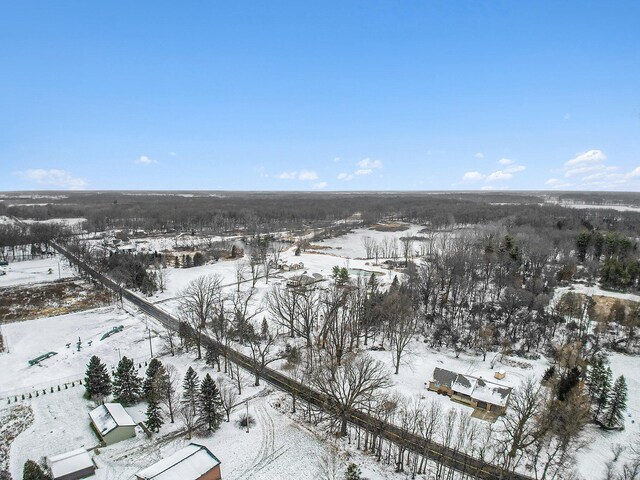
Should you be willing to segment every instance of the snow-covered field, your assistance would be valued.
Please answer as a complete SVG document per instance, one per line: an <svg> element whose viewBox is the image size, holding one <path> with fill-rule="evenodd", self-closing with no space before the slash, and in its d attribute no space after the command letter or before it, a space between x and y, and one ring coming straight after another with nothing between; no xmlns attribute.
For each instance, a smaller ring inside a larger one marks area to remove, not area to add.
<svg viewBox="0 0 640 480"><path fill-rule="evenodd" d="M86 221L86 218L80 217L76 218L53 218L45 220L23 219L22 222L29 224L35 223L52 224L63 224L72 227L81 225L82 223Z"/></svg>
<svg viewBox="0 0 640 480"><path fill-rule="evenodd" d="M7 275L0 275L0 287L4 287L55 281L61 278L71 278L77 274L69 266L62 256L57 255L40 259L15 262L10 262L8 266L2 267Z"/></svg>
<svg viewBox="0 0 640 480"><path fill-rule="evenodd" d="M386 232L369 229L356 229L352 232L337 238L333 238L317 243L323 247L329 247L327 251L335 255L350 259L359 258L364 258L366 254L361 240L365 237L369 237L379 243L386 239L390 241L395 238L398 242L401 237L407 237L420 236L419 233L424 227L419 225L408 225L408 229L403 231L391 232Z"/></svg>
<svg viewBox="0 0 640 480"><path fill-rule="evenodd" d="M2 329L9 352L0 354L0 391L52 384L58 379L81 378L90 355L99 355L110 368L115 366L121 354L143 361L150 356L146 322L151 325L154 353L160 352L159 326L125 303L125 310L112 306L62 316L6 325ZM250 412L258 422L248 435L237 428L233 422L245 406L237 408L230 423L226 423L211 437L194 439L207 445L222 461L224 479L318 478L318 460L328 453L328 438L272 407L280 402L282 394L273 393L255 398L248 403ZM436 366L494 381L494 372L499 369L506 371L506 377L498 382L515 388L530 375L540 378L549 364L546 359L528 360L507 357L501 363L494 352L487 353L486 361L479 355L432 349L417 336L411 343L398 375L393 375L392 351L370 351L371 355L385 364L394 384L391 389L409 397L419 396L439 402L446 409L457 409L468 416L472 410L445 397L428 391L426 386ZM35 412L35 423L15 441L11 456L11 467L16 479L26 459L61 453L82 446L94 446L97 441L88 424L89 401L82 399L82 386L29 400ZM365 256L362 238L368 236L378 240L416 235L422 227L413 224L408 231L382 232L360 229L342 237L322 242L322 253L305 253L295 257L293 247L282 253L281 258L290 264L304 262L304 269L273 275L267 285L264 278L257 281L256 308L272 284L285 282L287 277L305 272L329 277L334 266L382 272L377 278L383 284L389 284L397 274L361 258ZM583 434L586 445L578 454L576 465L583 479L598 480L603 477L606 463L614 457L610 447L615 444L630 445L640 439L640 427L635 420L640 413L640 397L633 394L640 388L639 359L614 353L609 358L614 377L624 374L630 387L625 431L606 432L589 425ZM171 438L176 427L165 425L156 439L149 440L140 433L136 438L102 449L96 457L98 479L131 478L139 470L181 448L186 442L185 437ZM227 293L234 291L239 266L246 264L246 259L217 262L187 269L166 268L167 288L150 299L171 313L176 313L180 292L195 278L202 275L218 274ZM11 285L51 280L47 264L37 265L38 261L13 263L14 268L30 267L22 273L24 280L15 271ZM174 357L161 357L163 362L175 365L182 377L189 365L193 365L201 376L208 372L217 378L218 372L184 354ZM356 456L367 478L374 480L386 478L405 478L369 460ZM640 300L638 295L611 293L592 286L576 285L572 291ZM59 352L39 366L28 367L28 360L48 351ZM262 389L250 386L251 376L245 372L244 396L256 396ZM144 421L144 403L128 409L136 421ZM101 342L99 337L116 325L123 325L125 330ZM250 273L247 267L243 276L249 282L242 287L250 287ZM83 349L77 353L74 345L80 336ZM0 278L0 286L12 277L8 275ZM45 259L53 263L57 275L57 259ZM628 447L619 462L629 455ZM557 295L567 290L558 289Z"/></svg>
<svg viewBox="0 0 640 480"><path fill-rule="evenodd" d="M108 366L116 366L120 355L140 359L149 358L148 335L145 328L145 318L132 315L133 310L125 306L128 311L113 306L109 306L65 315L3 325L2 330L8 352L0 354L0 393L37 385L58 385L57 379L72 378L82 378L87 363L92 355L98 355ZM57 352L57 355L50 357L38 365L30 366L27 361L50 351ZM103 334L120 325L124 327L123 331L101 341ZM76 345L79 337L82 342L81 349L78 353ZM159 343L158 338L152 338L152 343ZM154 323L152 329L156 328Z"/></svg>
<svg viewBox="0 0 640 480"><path fill-rule="evenodd" d="M90 428L88 413L94 406L92 402L83 398L84 388L79 385L51 393L48 387L60 379L82 378L90 355L98 355L111 369L117 362L120 354L136 358L143 364L140 375L144 373L144 358L148 356L148 339L143 315L133 315L115 307L108 307L80 313L11 324L3 328L10 347L10 353L0 354L0 389L22 387L38 384L47 386L47 394L24 401L33 407L35 418L34 424L16 438L12 446L10 459L11 471L15 478L20 478L23 464L28 459L37 460L81 447L92 448L99 442ZM257 421L248 434L234 424L238 416L245 411L245 403L239 405L232 414L230 423L224 422L220 430L209 437L194 437L194 441L207 445L221 461L224 478L228 480L290 478L311 479L318 478L318 461L329 452L329 443L322 432L300 423L270 405L282 403L283 394L277 393L262 395L263 387L253 387L251 374L243 373L243 398L249 398L249 412ZM102 480L132 478L135 473L181 448L187 441L184 436L175 435L182 424L169 425L168 420L160 433L150 440L139 430L137 437L99 450L94 457L98 467L96 478ZM181 378L189 365L193 366L201 378L209 372L214 378L224 375L194 359L191 353L174 356L162 356L161 361L175 366ZM378 480L396 477L384 467L371 465L363 468L369 479ZM58 351L58 355L45 360L41 366L28 367L27 360L49 350ZM144 421L146 405L142 403L126 409L137 422ZM124 331L100 342L101 335L116 325L124 325ZM80 336L84 347L77 353L73 343ZM160 351L160 340L153 337L155 352ZM4 396L0 408L10 408ZM70 349L65 348L67 342L73 342ZM94 340L90 348L87 340Z"/></svg>
<svg viewBox="0 0 640 480"><path fill-rule="evenodd" d="M625 429L621 431L605 431L592 424L588 425L582 434L582 438L585 443L585 447L579 451L576 460L576 466L580 474L586 479L592 479L596 480L605 478L606 463L613 460L612 446L619 444L626 448L616 463L620 466L625 460L629 460L632 455L631 448L637 448L640 440L640 396L636 395L640 388L640 361L638 357L615 353L608 355L609 363L614 379L623 374L627 380L628 392L627 410L625 416Z"/></svg>
<svg viewBox="0 0 640 480"><path fill-rule="evenodd" d="M557 204L563 207L577 209L604 209L620 211L629 211L638 212L640 211L640 207L635 206L621 205L613 204L615 205L597 204L584 204L564 203L565 202Z"/></svg>

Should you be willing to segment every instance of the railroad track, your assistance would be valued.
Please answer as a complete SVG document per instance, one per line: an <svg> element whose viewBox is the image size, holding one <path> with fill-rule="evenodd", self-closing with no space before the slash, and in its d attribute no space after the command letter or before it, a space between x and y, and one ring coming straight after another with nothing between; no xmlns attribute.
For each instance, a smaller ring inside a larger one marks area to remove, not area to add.
<svg viewBox="0 0 640 480"><path fill-rule="evenodd" d="M534 480L530 477L516 472L506 472L502 469L477 458L412 433L388 422L383 422L361 411L353 410L347 412L347 421L351 424L370 431L374 424L376 427L376 434L412 452L426 457L471 477L484 480ZM168 328L178 331L180 321L168 313L135 294L123 288L115 282L100 273L60 245L54 243L53 248L76 264L91 277L114 291ZM294 394L306 402L328 413L336 413L330 399L307 386L269 368L264 368L259 376L278 389L290 394ZM229 348L205 334L202 341L204 345L215 345L224 353L228 360L253 373L255 372L254 363L250 357L234 349Z"/></svg>

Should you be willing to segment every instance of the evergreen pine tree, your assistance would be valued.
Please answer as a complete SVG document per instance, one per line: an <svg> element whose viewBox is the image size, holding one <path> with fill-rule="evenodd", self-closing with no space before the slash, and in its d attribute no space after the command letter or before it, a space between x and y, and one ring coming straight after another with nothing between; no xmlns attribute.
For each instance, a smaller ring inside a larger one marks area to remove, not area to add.
<svg viewBox="0 0 640 480"><path fill-rule="evenodd" d="M118 402L127 405L134 403L138 400L141 392L141 380L137 375L133 361L124 356L119 363L116 372L114 373L113 388L114 399Z"/></svg>
<svg viewBox="0 0 640 480"><path fill-rule="evenodd" d="M87 395L92 398L105 397L111 393L112 389L111 380L105 364L101 362L100 358L94 355L91 358L87 366L85 380L85 387Z"/></svg>
<svg viewBox="0 0 640 480"><path fill-rule="evenodd" d="M603 365L599 374L598 383L595 390L594 413L594 419L598 419L600 415L606 408L609 402L612 378L612 373L609 367L604 368Z"/></svg>
<svg viewBox="0 0 640 480"><path fill-rule="evenodd" d="M23 480L50 480L50 477L42 469L39 464L29 459L24 465L23 470Z"/></svg>
<svg viewBox="0 0 640 480"><path fill-rule="evenodd" d="M153 391L152 390L148 399L148 405L146 413L147 419L146 424L148 428L152 431L157 433L161 427L164 423L160 406L157 395Z"/></svg>
<svg viewBox="0 0 640 480"><path fill-rule="evenodd" d="M183 392L182 401L183 403L191 406L193 415L197 414L198 400L199 377L192 367L189 367L185 375L183 382Z"/></svg>
<svg viewBox="0 0 640 480"><path fill-rule="evenodd" d="M350 463L347 468L345 475L345 480L360 480L361 478L361 471L359 467L354 463Z"/></svg>
<svg viewBox="0 0 640 480"><path fill-rule="evenodd" d="M599 393L599 388L602 382L602 379L605 372L604 363L603 359L600 357L598 357L593 360L589 369L588 369L585 382L587 387L591 404L594 405Z"/></svg>
<svg viewBox="0 0 640 480"><path fill-rule="evenodd" d="M199 416L202 423L206 425L209 431L216 431L223 419L224 408L218 387L208 372L200 386L199 399Z"/></svg>
<svg viewBox="0 0 640 480"><path fill-rule="evenodd" d="M622 375L617 378L614 384L609 398L608 407L604 415L604 423L607 427L612 428L618 426L623 426L623 414L626 409L627 395L627 387L625 378Z"/></svg>
<svg viewBox="0 0 640 480"><path fill-rule="evenodd" d="M565 401L567 398L570 392L579 382L581 373L579 367L573 367L564 375L563 375L558 383L557 390L557 396L560 401Z"/></svg>
<svg viewBox="0 0 640 480"><path fill-rule="evenodd" d="M555 370L555 366L551 365L545 372L542 379L542 382L548 382L554 378L556 369Z"/></svg>
<svg viewBox="0 0 640 480"><path fill-rule="evenodd" d="M154 393L153 391L154 385L153 385L155 374L160 370L165 368L158 359L153 358L150 362L145 373L145 378L143 382L142 391L143 396L145 400L150 401L150 396Z"/></svg>

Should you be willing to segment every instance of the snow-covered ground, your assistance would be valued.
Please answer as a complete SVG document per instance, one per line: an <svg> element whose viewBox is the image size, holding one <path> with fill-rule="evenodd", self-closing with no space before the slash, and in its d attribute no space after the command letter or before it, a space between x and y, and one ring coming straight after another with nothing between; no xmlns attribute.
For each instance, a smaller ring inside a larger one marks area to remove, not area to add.
<svg viewBox="0 0 640 480"><path fill-rule="evenodd" d="M8 352L0 354L0 392L20 390L36 385L59 385L58 379L77 379L83 377L85 367L92 355L97 355L109 366L116 366L120 355L142 360L149 357L149 344L145 318L132 315L133 310L125 305L128 311L112 306L99 308L76 313L22 322L11 323L2 326L2 332ZM29 360L51 351L58 353L35 366L28 365ZM120 325L124 327L123 331L101 340L102 336L114 327ZM82 340L81 351L76 351L78 338ZM159 339L152 334L152 343L159 344ZM152 330L158 328L152 323Z"/></svg>
<svg viewBox="0 0 640 480"><path fill-rule="evenodd" d="M28 459L39 460L43 457L59 454L81 447L91 448L99 443L89 424L88 413L95 405L82 397L85 388L79 385L51 393L48 386L56 384L55 379L82 378L90 355L98 355L111 369L117 362L120 354L136 358L142 363L148 355L148 342L144 315L132 315L115 307L106 307L85 312L12 324L3 327L11 352L0 354L0 389L38 384L47 386L47 394L24 401L32 407L35 417L33 425L17 437L11 448L10 467L15 479L20 477L23 464ZM252 375L243 372L243 398L249 398L249 412L257 421L248 433L234 425L246 404L239 405L232 414L230 423L225 422L213 436L195 436L193 440L207 445L221 461L224 478L230 480L257 479L318 478L319 459L329 454L329 442L323 432L295 420L272 406L282 404L283 394L263 392L264 386L254 388ZM131 478L138 471L182 448L187 442L185 436L175 435L182 426L179 419L173 426L167 421L160 433L149 439L139 430L137 437L99 450L94 457L97 465L96 478L100 480ZM194 359L191 353L160 357L164 363L175 366L181 379L189 365L193 366L201 378L208 372L215 378L225 375ZM370 462L362 467L369 479L399 478L388 469ZM59 354L44 361L42 366L28 367L27 360L48 350L57 350ZM144 421L146 405L142 403L126 409L137 422ZM124 325L124 331L100 342L102 333L117 325ZM82 351L76 352L73 343L79 335L83 341ZM153 337L155 352L160 351L160 340ZM0 408L11 408L3 398ZM363 456L354 461L366 463ZM72 341L70 350L64 345ZM144 375L144 363L139 374ZM87 340L94 340L90 348Z"/></svg>
<svg viewBox="0 0 640 480"><path fill-rule="evenodd" d="M406 231L388 232L359 228L348 234L335 238L313 243L325 247L329 247L327 251L336 255L351 259L358 258L364 258L366 254L365 248L362 244L363 237L369 237L373 240L379 243L386 239L390 241L395 238L398 242L401 237L422 236L418 233L425 227L418 225L406 225L409 227ZM397 254L401 255L401 250L399 246Z"/></svg>
<svg viewBox="0 0 640 480"><path fill-rule="evenodd" d="M7 275L0 275L0 287L12 286L55 281L61 278L70 278L75 276L76 272L70 268L68 263L59 255L49 257L40 259L15 262L10 262L8 266L2 267Z"/></svg>
<svg viewBox="0 0 640 480"><path fill-rule="evenodd" d="M603 205L583 204L579 204L561 203L560 205L564 207L578 209L604 209L620 211L629 211L638 212L640 211L640 207L623 205Z"/></svg>
<svg viewBox="0 0 640 480"><path fill-rule="evenodd" d="M46 383L59 378L82 377L90 355L97 354L111 367L117 363L119 354L143 360L149 355L145 316L125 304L126 312L112 306L85 312L3 326L3 331L10 353L0 354L0 391ZM250 412L259 422L248 435L227 422L213 437L195 439L206 444L221 459L224 478L317 478L317 460L328 452L326 439L271 407L282 394L276 393L250 401ZM426 390L435 366L516 387L531 374L539 379L549 363L544 359L534 360L507 358L491 367L496 352L489 352L485 362L480 355L462 352L457 359L453 351L432 349L417 336L411 343L398 375L393 375L392 351L371 351L370 354L385 364L394 384L392 389L408 397L419 396L440 402L445 409L457 409L468 416L472 409ZM36 418L34 425L17 439L12 451L11 466L18 473L26 458L54 454L97 442L88 427L87 414L91 404L81 398L81 390L70 389L31 400ZM305 272L330 276L333 266L385 273L377 278L383 284L392 282L395 273L362 259L365 255L362 238L368 236L377 239L416 235L422 227L412 226L404 232L379 232L361 228L345 236L319 243L326 248L320 253L305 253L295 257L293 247L282 253L281 258L290 264L304 262L304 269L273 275L266 285L264 277L257 282L256 308L271 284L285 282L287 277ZM637 357L612 354L609 359L614 376L625 374L630 392L625 431L608 433L589 425L582 436L587 444L578 456L577 467L583 478L597 480L602 478L606 462L612 459L611 444L630 445L639 438L640 430L635 420L640 411L640 399L633 394L640 386ZM185 438L161 440L173 432L172 427L165 426L156 440L149 441L143 436L103 449L97 457L99 479L131 478L135 472L181 448ZM169 312L177 313L178 296L191 280L201 275L219 274L228 294L235 289L238 266L247 262L246 258L185 269L166 268L167 289L150 299ZM176 366L181 376L192 363L201 376L206 372L218 374L186 354L174 357L163 357L162 361ZM592 286L576 285L573 291L640 300L638 295L611 293ZM370 470L376 465L365 459L363 471L369 479L395 478L389 469ZM51 350L59 354L46 360L41 366L29 367L26 360ZM99 340L103 333L118 325L124 325L125 331L103 341ZM144 404L129 409L136 421L144 421ZM245 372L245 395L254 395L260 391L248 385L252 378ZM64 436L53 451L49 451L51 443L42 439L55 438L55 434ZM506 370L505 380L494 380L494 372L499 369ZM160 339L153 334L154 353L160 350ZM83 340L82 352L74 351L78 336ZM151 320L152 331L161 329ZM26 447L42 442L35 450ZM247 269L243 277L251 279Z"/></svg>
<svg viewBox="0 0 640 480"><path fill-rule="evenodd" d="M76 218L53 218L45 220L23 219L22 218L22 222L29 224L35 223L52 224L62 224L67 225L71 227L80 225L87 220L85 219L87 218L80 217Z"/></svg>
<svg viewBox="0 0 640 480"><path fill-rule="evenodd" d="M588 425L582 434L582 438L585 443L585 447L579 451L576 460L576 466L579 473L586 479L600 479L605 478L606 464L614 459L612 448L617 444L624 446L625 450L616 463L620 466L632 456L631 448L637 448L640 440L640 396L636 395L640 388L640 361L638 357L615 353L608 355L609 363L615 380L619 375L624 375L627 382L628 392L627 410L625 416L625 429L621 431L605 431L592 424Z"/></svg>

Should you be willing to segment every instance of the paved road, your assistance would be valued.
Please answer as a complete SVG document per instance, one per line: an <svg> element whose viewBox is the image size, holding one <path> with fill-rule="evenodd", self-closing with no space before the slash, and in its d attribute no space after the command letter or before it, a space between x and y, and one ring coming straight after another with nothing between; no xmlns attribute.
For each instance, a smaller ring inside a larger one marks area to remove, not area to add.
<svg viewBox="0 0 640 480"><path fill-rule="evenodd" d="M376 433L384 438L404 447L410 451L424 456L430 459L473 477L484 480L502 479L507 480L532 480L532 478L518 473L504 472L499 468L466 454L431 441L402 429L395 425L381 421L360 411L352 410L347 415L349 423L369 430L372 425L376 425ZM53 244L55 249L81 268L90 276L114 291L168 328L178 331L179 326L178 319L141 297L127 290L103 275L59 245ZM280 390L297 396L303 400L329 413L332 411L330 399L305 385L290 378L272 369L266 368L261 372L261 378ZM254 373L254 363L252 359L238 351L226 347L212 338L205 336L202 342L205 346L209 344L215 345L226 354L227 359Z"/></svg>

